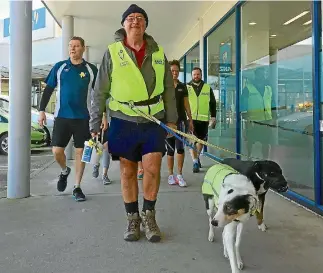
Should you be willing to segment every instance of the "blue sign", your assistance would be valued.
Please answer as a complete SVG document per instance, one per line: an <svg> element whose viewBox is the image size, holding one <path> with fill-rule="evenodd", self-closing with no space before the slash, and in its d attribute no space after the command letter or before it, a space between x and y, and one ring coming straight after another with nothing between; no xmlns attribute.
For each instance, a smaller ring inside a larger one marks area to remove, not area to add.
<svg viewBox="0 0 323 273"><path fill-rule="evenodd" d="M46 9L44 6L43 8L37 9L32 12L32 31L40 29L45 28L46 24ZM4 21L3 37L9 37L10 35L10 18L5 18Z"/></svg>
<svg viewBox="0 0 323 273"><path fill-rule="evenodd" d="M225 43L221 43L220 47L219 60L219 72L222 73L231 73L232 71L232 57L231 46L231 42L229 41Z"/></svg>

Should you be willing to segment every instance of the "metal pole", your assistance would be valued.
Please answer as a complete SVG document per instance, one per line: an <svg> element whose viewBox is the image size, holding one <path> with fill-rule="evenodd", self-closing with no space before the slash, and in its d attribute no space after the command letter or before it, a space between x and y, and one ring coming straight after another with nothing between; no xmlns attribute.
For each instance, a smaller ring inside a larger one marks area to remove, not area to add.
<svg viewBox="0 0 323 273"><path fill-rule="evenodd" d="M64 16L62 20L62 57L63 59L67 59L69 58L68 45L71 38L73 37L74 33L74 18L71 16ZM69 160L73 159L73 142L72 137L65 150L66 159Z"/></svg>
<svg viewBox="0 0 323 273"><path fill-rule="evenodd" d="M236 109L236 153L240 154L241 152L241 136L242 138L241 129L241 121L240 108L241 76L241 23L241 6L237 6L235 10L235 15L236 15L235 19L236 51L236 66L235 70L236 76ZM236 159L241 159L239 155L237 155Z"/></svg>
<svg viewBox="0 0 323 273"><path fill-rule="evenodd" d="M89 47L87 46L86 45L85 50L83 57L85 61L89 62Z"/></svg>
<svg viewBox="0 0 323 273"><path fill-rule="evenodd" d="M199 62L200 60L199 66L202 71L202 74L206 74L207 73L204 69L204 41L203 24L203 18L199 18Z"/></svg>
<svg viewBox="0 0 323 273"><path fill-rule="evenodd" d="M30 94L32 78L32 1L18 1L10 0L10 52L9 75L10 88L9 95L10 102L9 107L10 114L9 131L8 170L8 177L7 198L13 199L18 198L24 198L30 196L30 160L31 130L31 92Z"/></svg>
<svg viewBox="0 0 323 273"><path fill-rule="evenodd" d="M312 68L313 86L313 98L314 104L313 106L314 110L313 119L314 159L314 187L315 199L316 206L319 206L323 204L322 181L322 150L321 135L323 130L321 125L323 125L321 99L322 101L321 80L321 39L322 35L321 33L322 29L321 20L321 1L312 1L313 19L312 27L313 43L313 50L312 54L313 64Z"/></svg>

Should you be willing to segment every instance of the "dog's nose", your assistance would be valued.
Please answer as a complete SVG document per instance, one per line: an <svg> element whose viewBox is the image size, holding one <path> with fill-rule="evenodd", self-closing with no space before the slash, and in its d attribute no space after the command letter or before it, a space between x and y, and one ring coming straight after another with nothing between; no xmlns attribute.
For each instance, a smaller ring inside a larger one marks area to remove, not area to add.
<svg viewBox="0 0 323 273"><path fill-rule="evenodd" d="M212 225L217 227L218 225L218 221L216 220L212 220L211 223Z"/></svg>
<svg viewBox="0 0 323 273"><path fill-rule="evenodd" d="M282 193L287 191L289 189L288 184L287 186L281 187L278 191Z"/></svg>

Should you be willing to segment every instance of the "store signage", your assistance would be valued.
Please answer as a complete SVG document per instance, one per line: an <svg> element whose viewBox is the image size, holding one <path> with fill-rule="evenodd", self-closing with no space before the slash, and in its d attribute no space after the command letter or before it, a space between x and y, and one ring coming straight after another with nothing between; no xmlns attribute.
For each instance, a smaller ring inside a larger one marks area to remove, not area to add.
<svg viewBox="0 0 323 273"><path fill-rule="evenodd" d="M46 24L46 9L45 7L34 10L32 13L32 31L40 29L45 28ZM3 20L3 37L9 37L10 35L10 18L7 18Z"/></svg>
<svg viewBox="0 0 323 273"><path fill-rule="evenodd" d="M232 71L232 58L231 45L231 41L226 41L228 42L222 43L220 44L219 63L219 72L222 73L231 73Z"/></svg>

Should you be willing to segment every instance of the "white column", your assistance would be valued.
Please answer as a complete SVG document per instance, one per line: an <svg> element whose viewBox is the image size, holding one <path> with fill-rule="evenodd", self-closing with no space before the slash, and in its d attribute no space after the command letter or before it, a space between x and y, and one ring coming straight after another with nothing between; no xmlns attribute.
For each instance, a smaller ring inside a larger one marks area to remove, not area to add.
<svg viewBox="0 0 323 273"><path fill-rule="evenodd" d="M85 48L85 53L84 51L83 57L85 61L89 62L89 48L87 45Z"/></svg>
<svg viewBox="0 0 323 273"><path fill-rule="evenodd" d="M203 26L203 18L199 18L199 55L200 67L202 71L202 80L203 78L204 73L207 73L207 71L203 71L204 65L204 52L203 54L204 46L204 42L203 35L204 37Z"/></svg>
<svg viewBox="0 0 323 273"><path fill-rule="evenodd" d="M10 0L10 52L9 75L9 84L10 88L9 95L10 102L9 107L10 115L8 144L9 142L8 159L8 177L7 198L13 199L18 198L24 198L30 196L30 171L31 119L31 92L30 94L32 79L32 1L18 1Z"/></svg>
<svg viewBox="0 0 323 273"><path fill-rule="evenodd" d="M0 96L2 92L2 68L0 65Z"/></svg>
<svg viewBox="0 0 323 273"><path fill-rule="evenodd" d="M71 16L64 16L62 20L62 59L67 59L69 58L68 45L70 40L74 35L74 18ZM73 143L72 139L71 139L67 146L65 150L66 159L69 160L73 159L74 151L73 147Z"/></svg>

